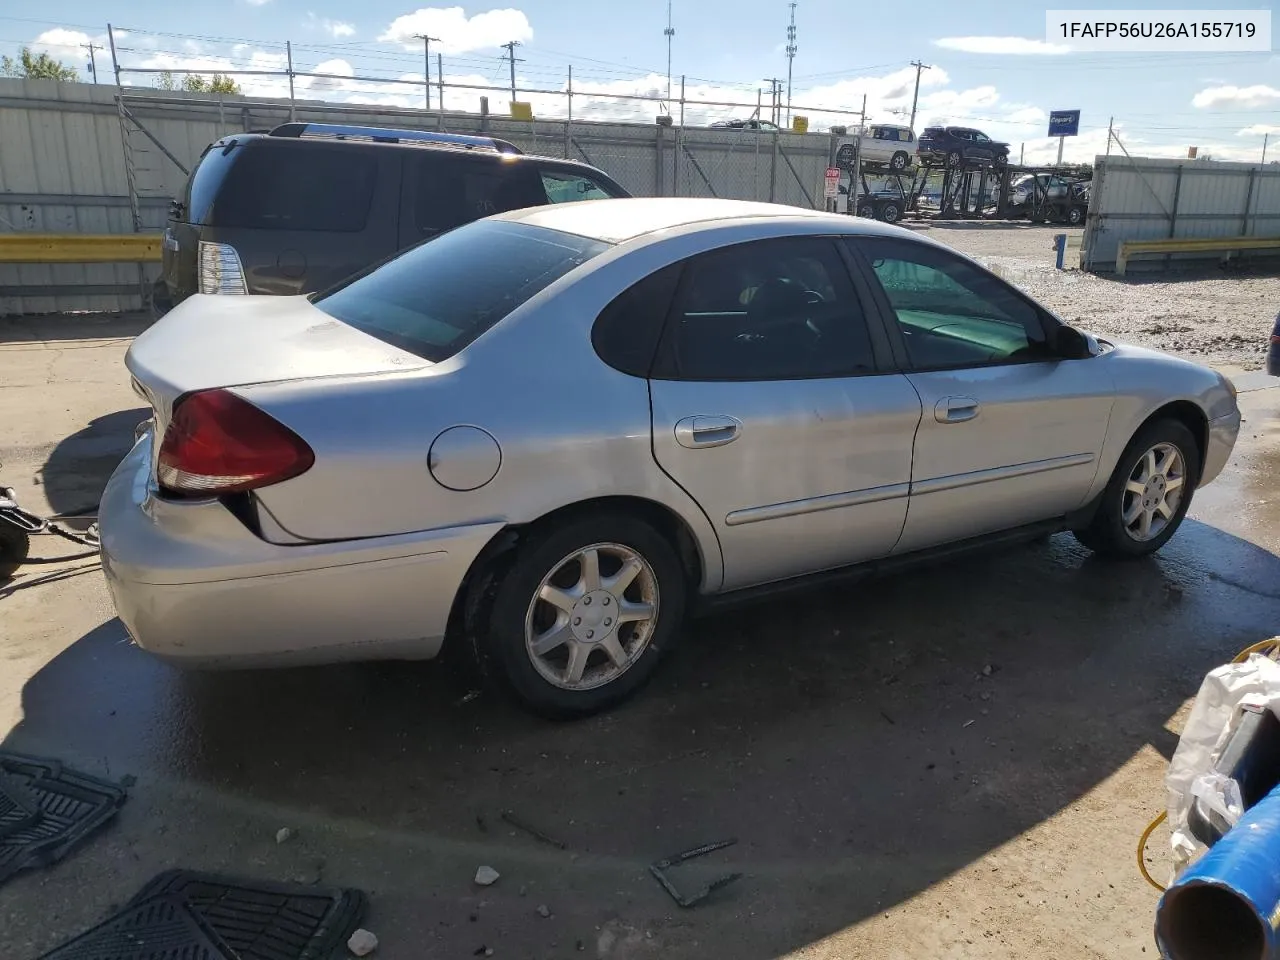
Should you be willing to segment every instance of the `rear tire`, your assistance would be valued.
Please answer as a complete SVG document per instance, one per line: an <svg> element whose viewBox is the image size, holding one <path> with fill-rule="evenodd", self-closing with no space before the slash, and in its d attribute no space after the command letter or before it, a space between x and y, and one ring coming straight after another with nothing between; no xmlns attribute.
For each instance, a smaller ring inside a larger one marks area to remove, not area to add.
<svg viewBox="0 0 1280 960"><path fill-rule="evenodd" d="M960 151L952 151L946 155L946 162L947 166L954 169L960 167L964 157Z"/></svg>
<svg viewBox="0 0 1280 960"><path fill-rule="evenodd" d="M1140 429L1124 452L1103 494L1095 516L1089 526L1073 532L1078 541L1099 555L1118 558L1134 558L1147 556L1159 550L1175 533L1189 508L1201 470L1199 447L1193 435L1181 422L1166 419L1153 422Z"/></svg>
<svg viewBox="0 0 1280 960"><path fill-rule="evenodd" d="M523 706L550 719L569 719L601 712L629 698L650 679L661 658L677 639L682 626L687 589L685 572L673 546L646 522L624 513L602 511L532 533L521 545L494 592L492 609L479 641L481 656Z"/></svg>
<svg viewBox="0 0 1280 960"><path fill-rule="evenodd" d="M1071 207L1068 213L1067 224L1074 226L1078 226L1084 221L1085 215L1083 210L1078 207Z"/></svg>
<svg viewBox="0 0 1280 960"><path fill-rule="evenodd" d="M908 165L909 157L907 153L902 151L898 151L893 154L889 165L891 170L896 171L900 171L905 170Z"/></svg>
<svg viewBox="0 0 1280 960"><path fill-rule="evenodd" d="M26 532L4 521L0 521L0 583L9 580L26 559L29 553L30 541Z"/></svg>
<svg viewBox="0 0 1280 960"><path fill-rule="evenodd" d="M896 201L886 201L880 205L879 215L879 219L886 223L895 224L901 220L902 213L900 204Z"/></svg>

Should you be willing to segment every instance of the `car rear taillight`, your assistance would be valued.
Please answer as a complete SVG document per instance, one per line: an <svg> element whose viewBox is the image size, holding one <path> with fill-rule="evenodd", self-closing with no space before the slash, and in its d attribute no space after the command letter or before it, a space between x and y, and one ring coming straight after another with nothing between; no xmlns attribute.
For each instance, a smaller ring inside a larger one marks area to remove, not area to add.
<svg viewBox="0 0 1280 960"><path fill-rule="evenodd" d="M255 489L296 477L314 465L314 452L301 437L254 405L223 389L196 392L179 399L164 434L157 460L157 481L164 491L183 496L215 496Z"/></svg>
<svg viewBox="0 0 1280 960"><path fill-rule="evenodd" d="M198 247L198 289L201 294L247 294L247 286L241 261L235 248L227 244L200 241Z"/></svg>
<svg viewBox="0 0 1280 960"><path fill-rule="evenodd" d="M1280 344L1280 335L1274 334L1270 337L1271 344Z"/></svg>

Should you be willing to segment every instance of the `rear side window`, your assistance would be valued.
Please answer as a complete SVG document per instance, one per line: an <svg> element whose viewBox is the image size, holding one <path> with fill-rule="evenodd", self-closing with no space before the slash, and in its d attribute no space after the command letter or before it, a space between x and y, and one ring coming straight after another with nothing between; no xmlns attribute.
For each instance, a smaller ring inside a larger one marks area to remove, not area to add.
<svg viewBox="0 0 1280 960"><path fill-rule="evenodd" d="M547 196L538 170L531 163L481 155L434 151L409 159L408 176L412 178L413 218L417 230L425 237L498 213L547 204Z"/></svg>
<svg viewBox="0 0 1280 960"><path fill-rule="evenodd" d="M570 171L547 167L543 167L540 172L543 185L548 203L571 202L594 199L607 199L613 195L592 178Z"/></svg>
<svg viewBox="0 0 1280 960"><path fill-rule="evenodd" d="M216 227L280 230L355 232L365 229L377 176L377 158L368 151L313 143L298 144L263 139L233 150L226 159L233 161L213 202L209 223ZM203 160L197 173L220 151L213 150Z"/></svg>
<svg viewBox="0 0 1280 960"><path fill-rule="evenodd" d="M500 221L473 222L413 248L346 285L313 301L320 310L355 328L433 362L448 359L533 296L569 272L609 248L608 243L530 225Z"/></svg>
<svg viewBox="0 0 1280 960"><path fill-rule="evenodd" d="M635 284L612 301L598 317L592 329L592 345L602 360L619 371L638 377L648 377L683 264L674 264L658 271Z"/></svg>

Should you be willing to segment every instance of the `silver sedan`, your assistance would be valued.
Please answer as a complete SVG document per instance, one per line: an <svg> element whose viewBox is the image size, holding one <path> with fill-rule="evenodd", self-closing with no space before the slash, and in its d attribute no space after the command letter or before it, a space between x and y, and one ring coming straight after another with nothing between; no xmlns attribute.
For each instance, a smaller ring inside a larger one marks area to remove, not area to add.
<svg viewBox="0 0 1280 960"><path fill-rule="evenodd" d="M1232 385L1215 371L1145 349L1109 343L1080 332L968 258L900 228L780 206L715 200L625 199L516 211L455 229L327 292L309 297L192 296L134 342L126 364L155 417L107 486L100 516L105 569L119 615L138 645L179 665L237 665L437 656L447 643L474 651L524 704L544 714L572 717L601 709L635 692L678 638L689 606L842 568L871 570L991 542L1069 530L1099 554L1136 558L1157 551L1178 529L1196 488L1219 475L1241 424Z"/></svg>

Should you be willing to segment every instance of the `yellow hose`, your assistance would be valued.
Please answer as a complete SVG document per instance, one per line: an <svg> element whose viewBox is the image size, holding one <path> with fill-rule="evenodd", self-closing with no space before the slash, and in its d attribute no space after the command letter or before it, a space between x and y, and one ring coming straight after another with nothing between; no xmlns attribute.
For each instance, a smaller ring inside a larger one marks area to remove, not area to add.
<svg viewBox="0 0 1280 960"><path fill-rule="evenodd" d="M1136 856L1138 868L1142 876L1152 887L1161 892L1165 891L1166 887L1162 885L1151 876L1145 865L1144 853L1150 836L1159 825L1167 819L1167 811L1160 813L1144 830L1138 843ZM1276 637L1248 646L1233 658L1232 663L1242 663L1253 653L1263 653L1275 660L1280 652L1280 637Z"/></svg>

